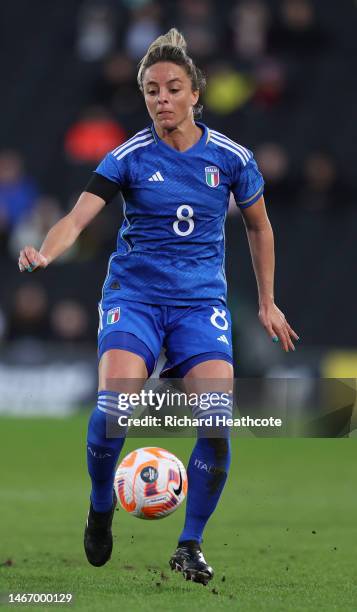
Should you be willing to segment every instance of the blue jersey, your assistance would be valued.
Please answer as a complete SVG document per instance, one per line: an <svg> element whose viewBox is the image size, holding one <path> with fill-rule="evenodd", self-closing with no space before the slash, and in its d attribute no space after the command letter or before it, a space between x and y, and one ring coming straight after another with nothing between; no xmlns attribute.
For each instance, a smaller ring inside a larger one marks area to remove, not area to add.
<svg viewBox="0 0 357 612"><path fill-rule="evenodd" d="M244 208L254 204L263 193L263 179L251 152L227 137L198 123L203 132L199 141L185 152L177 151L159 138L153 126L146 128L108 154L96 169L97 173L118 184L124 199L124 221L118 233L117 249L110 257L104 291L110 291L111 286L120 287L116 292L123 299L153 304L187 306L201 303L222 304L226 299L226 283L224 265L224 227L231 191L238 206Z"/></svg>

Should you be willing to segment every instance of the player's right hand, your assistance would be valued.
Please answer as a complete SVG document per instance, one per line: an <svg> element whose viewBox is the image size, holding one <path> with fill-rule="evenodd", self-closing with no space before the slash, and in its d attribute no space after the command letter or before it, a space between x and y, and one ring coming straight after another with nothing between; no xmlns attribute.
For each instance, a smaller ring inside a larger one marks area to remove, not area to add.
<svg viewBox="0 0 357 612"><path fill-rule="evenodd" d="M46 268L49 262L47 258L36 250L33 246L26 246L20 252L18 263L19 268L20 272L31 272L37 269L42 268Z"/></svg>

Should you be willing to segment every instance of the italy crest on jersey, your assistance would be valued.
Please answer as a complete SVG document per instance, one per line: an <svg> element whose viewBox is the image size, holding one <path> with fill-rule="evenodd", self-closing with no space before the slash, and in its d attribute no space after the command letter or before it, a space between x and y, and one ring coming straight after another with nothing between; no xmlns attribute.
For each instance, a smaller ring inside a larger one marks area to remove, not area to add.
<svg viewBox="0 0 357 612"><path fill-rule="evenodd" d="M117 322L119 320L120 316L120 307L116 307L118 308L114 308L108 311L107 316L107 324L113 324Z"/></svg>
<svg viewBox="0 0 357 612"><path fill-rule="evenodd" d="M205 167L205 172L206 182L208 186L213 187L213 188L218 186L220 181L219 174L219 170L217 167L213 166L208 166L210 167Z"/></svg>

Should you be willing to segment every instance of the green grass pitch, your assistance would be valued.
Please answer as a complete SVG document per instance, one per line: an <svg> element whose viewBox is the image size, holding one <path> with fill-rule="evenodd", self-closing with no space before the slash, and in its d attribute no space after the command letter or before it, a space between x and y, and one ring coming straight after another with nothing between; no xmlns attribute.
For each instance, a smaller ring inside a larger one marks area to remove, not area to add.
<svg viewBox="0 0 357 612"><path fill-rule="evenodd" d="M181 576L170 571L168 561L183 523L184 507L163 521L151 522L135 519L120 509L115 513L114 528L115 539L112 559L104 568L94 568L87 564L82 547L83 529L87 512L89 485L85 463L85 439L87 414L80 414L67 419L0 419L1 442L0 537L0 592L55 593L70 592L74 594L73 609L86 611L117 610L126 612L226 610L275 612L333 610L344 612L357 610L357 498L356 475L357 439L276 439L234 438L231 474L219 505L205 532L204 553L215 569L215 578L207 587L185 582ZM187 462L193 439L131 439L126 442L125 451L150 444L166 447ZM43 610L72 606L40 605ZM22 604L19 609L35 609Z"/></svg>

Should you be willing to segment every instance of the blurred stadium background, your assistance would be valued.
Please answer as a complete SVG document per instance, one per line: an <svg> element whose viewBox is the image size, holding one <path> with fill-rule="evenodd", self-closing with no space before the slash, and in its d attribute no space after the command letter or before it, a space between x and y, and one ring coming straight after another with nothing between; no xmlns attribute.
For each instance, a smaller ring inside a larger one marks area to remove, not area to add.
<svg viewBox="0 0 357 612"><path fill-rule="evenodd" d="M357 188L354 153L357 127L353 120L356 103L356 2L351 0L185 0L153 2L146 0L72 0L68 2L16 0L2 3L0 26L1 95L0 100L0 463L1 467L0 592L35 592L74 592L77 610L176 610L225 610L231 608L252 612L356 610L355 554L357 497L355 483L356 438L344 440L233 439L233 466L221 501L206 531L205 552L217 571L213 589L199 589L167 573L167 562L183 520L183 506L172 518L149 525L120 512L114 526L116 545L112 562L100 571L87 565L82 548L83 526L88 506L89 479L85 467L85 436L88 414L96 395L96 353L97 303L122 214L120 200L109 205L69 253L42 273L20 275L17 265L18 250L27 243L39 246L50 225L70 209L104 153L149 123L136 83L136 66L151 40L174 25L184 32L192 55L209 76L202 121L253 150L266 179L265 195L277 242L276 300L302 338L297 353L286 355L267 338L257 319L256 289L245 233L238 209L231 205L226 227L229 304L233 315L236 370L247 413L259 396L274 411L287 406L308 411L324 403L338 419L319 418L302 435L349 435L357 369L355 237ZM187 463L193 440L128 439L124 452L146 444L165 446ZM297 378L291 394L274 379ZM324 377L352 380L326 386ZM25 420L11 416L38 416Z"/></svg>
<svg viewBox="0 0 357 612"><path fill-rule="evenodd" d="M120 200L111 203L66 255L42 273L19 275L17 267L18 250L27 243L39 246L48 228L73 205L92 171L106 152L149 123L144 104L136 84L136 66L151 40L175 24L186 36L190 52L209 78L204 101L203 121L253 150L266 180L265 196L277 242L276 301L303 339L296 353L285 356L279 348L271 344L258 323L255 282L242 221L236 207L232 204L226 225L227 245L226 265L229 288L229 303L234 319L234 337L237 374L242 377L355 377L357 369L355 250L357 188L354 153L357 138L355 121L355 2L326 0L186 0L153 2L146 0L74 0L65 3L15 1L3 3L1 24L0 173L1 298L0 303L0 412L65 413L95 397L97 305L109 255L115 246L116 230L122 219Z"/></svg>

